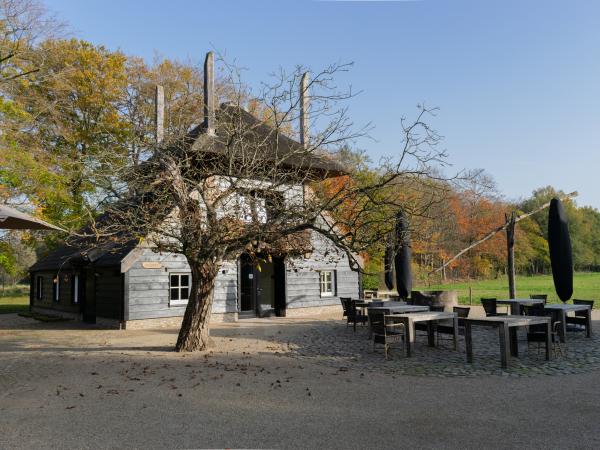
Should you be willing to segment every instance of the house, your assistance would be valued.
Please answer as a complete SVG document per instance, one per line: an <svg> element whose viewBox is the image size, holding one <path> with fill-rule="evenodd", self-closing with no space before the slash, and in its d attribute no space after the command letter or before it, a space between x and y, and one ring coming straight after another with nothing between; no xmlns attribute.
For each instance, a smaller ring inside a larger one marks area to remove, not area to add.
<svg viewBox="0 0 600 450"><path fill-rule="evenodd" d="M107 245L88 251L83 248L65 245L56 249L31 267L30 307L33 311L70 317L92 323L99 322L125 328L179 324L185 311L191 285L191 277L189 267L183 254L159 253L137 241L122 247ZM359 297L359 273L353 268L348 256L330 240L313 230L305 232L301 243L283 253L266 258L259 267L244 253L236 260L226 261L221 268L215 283L212 317L212 321L234 321L240 318L271 315L292 316L313 314L332 308L340 309L340 297ZM317 170L324 178L343 172L343 167L328 158L310 160L311 170ZM191 132L198 138L210 131L211 107L214 103L214 93L205 88L205 110L204 131ZM267 133L269 128L241 109L239 115L247 124ZM278 150L303 145L285 136L278 136ZM205 69L205 86L212 86L212 54L208 54ZM301 135L305 132L306 117L302 116ZM157 137L162 132L158 127L161 121L157 119ZM157 111L163 107L157 100ZM220 108L232 108L229 104ZM296 186L301 192L304 186ZM294 164L305 164L305 160Z"/></svg>

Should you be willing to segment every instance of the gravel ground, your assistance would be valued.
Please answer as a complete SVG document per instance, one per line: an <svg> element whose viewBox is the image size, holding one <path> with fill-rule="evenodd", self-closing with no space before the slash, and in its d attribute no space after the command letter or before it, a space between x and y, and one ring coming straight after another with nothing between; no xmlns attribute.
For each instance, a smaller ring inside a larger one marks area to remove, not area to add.
<svg viewBox="0 0 600 450"><path fill-rule="evenodd" d="M493 374L493 368L470 377L431 373L426 376L405 375L403 368L408 363L399 353L389 365L380 353L360 359L343 354L319 359L316 350L330 336L330 348L337 348L344 325L332 318L248 320L235 324L215 325L212 333L216 348L211 352L187 355L170 352L176 338L176 329L122 331L95 329L72 323L40 323L10 315L0 317L0 447L7 448L401 448L410 446L417 448L600 448L600 390L598 372L592 364L578 374L513 376L523 364L513 359L507 373ZM415 359L436 366L425 346L417 346ZM365 335L353 336L351 331L343 338L364 346ZM594 349L600 346L594 339L583 343ZM439 349L438 355L454 352Z"/></svg>

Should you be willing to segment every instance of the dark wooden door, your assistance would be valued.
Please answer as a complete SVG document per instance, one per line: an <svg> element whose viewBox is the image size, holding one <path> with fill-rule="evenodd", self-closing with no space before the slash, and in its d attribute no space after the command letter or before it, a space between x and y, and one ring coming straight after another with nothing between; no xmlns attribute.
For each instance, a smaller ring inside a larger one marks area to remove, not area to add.
<svg viewBox="0 0 600 450"><path fill-rule="evenodd" d="M81 303L82 317L83 321L87 323L96 323L96 312L95 279L94 270L84 270L81 272L80 287Z"/></svg>
<svg viewBox="0 0 600 450"><path fill-rule="evenodd" d="M277 257L273 259L274 283L274 298L275 314L280 317L285 317L286 313L286 288L285 281L286 277L285 266L285 262L283 257Z"/></svg>
<svg viewBox="0 0 600 450"><path fill-rule="evenodd" d="M257 280L255 267L250 257L244 254L240 258L241 279L240 292L240 312L246 312L255 311L256 309L257 291Z"/></svg>

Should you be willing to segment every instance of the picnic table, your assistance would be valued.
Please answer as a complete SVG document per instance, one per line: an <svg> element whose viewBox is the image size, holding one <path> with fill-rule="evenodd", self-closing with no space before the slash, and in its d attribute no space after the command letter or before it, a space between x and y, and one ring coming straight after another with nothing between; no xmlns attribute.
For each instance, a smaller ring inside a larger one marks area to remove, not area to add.
<svg viewBox="0 0 600 450"><path fill-rule="evenodd" d="M545 300L539 299L522 298L524 299L500 299L496 301L497 304L510 305L510 309L511 315L521 315L521 306L530 306L538 304L543 304Z"/></svg>
<svg viewBox="0 0 600 450"><path fill-rule="evenodd" d="M386 314L401 314L406 313L425 312L429 311L429 307L422 305L409 305L404 302L396 302L388 301L382 306L368 306L369 309L379 310L386 311Z"/></svg>
<svg viewBox="0 0 600 450"><path fill-rule="evenodd" d="M568 312L585 312L586 316L586 337L591 338L591 318L592 310L591 306L583 304L551 304L545 306L545 310L553 312L554 319L561 322L558 331L560 341L564 343L566 339L566 317Z"/></svg>
<svg viewBox="0 0 600 450"><path fill-rule="evenodd" d="M411 356L412 349L415 339L415 329L414 324L417 322L427 322L428 328L428 345L435 348L435 321L450 319L453 321L453 337L454 349L457 350L458 336L458 317L456 313L452 312L436 312L426 311L424 312L417 312L388 315L387 317L393 317L395 321L400 322L404 324L404 338L407 358Z"/></svg>
<svg viewBox="0 0 600 450"><path fill-rule="evenodd" d="M511 315L507 316L493 316L482 318L464 318L465 332L465 339L467 358L467 362L472 363L473 357L472 326L483 326L497 328L499 335L501 367L507 369L509 356L509 349L512 356L518 356L517 328L522 327L539 324L546 325L545 332L545 340L546 360L550 360L551 340L551 318L546 316L534 316Z"/></svg>

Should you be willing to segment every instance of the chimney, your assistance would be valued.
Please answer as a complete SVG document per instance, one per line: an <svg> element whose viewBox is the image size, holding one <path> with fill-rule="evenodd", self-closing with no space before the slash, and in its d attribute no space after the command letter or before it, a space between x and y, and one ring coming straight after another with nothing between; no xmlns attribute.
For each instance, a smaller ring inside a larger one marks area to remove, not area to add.
<svg viewBox="0 0 600 450"><path fill-rule="evenodd" d="M161 144L163 140L164 136L164 90L162 85L156 85L155 94L155 138L157 144Z"/></svg>
<svg viewBox="0 0 600 450"><path fill-rule="evenodd" d="M207 52L204 65L204 126L208 135L215 135L215 103L214 80L214 57L213 52Z"/></svg>
<svg viewBox="0 0 600 450"><path fill-rule="evenodd" d="M301 78L300 89L300 142L304 148L308 148L309 142L309 99L308 95L309 75L306 71Z"/></svg>

